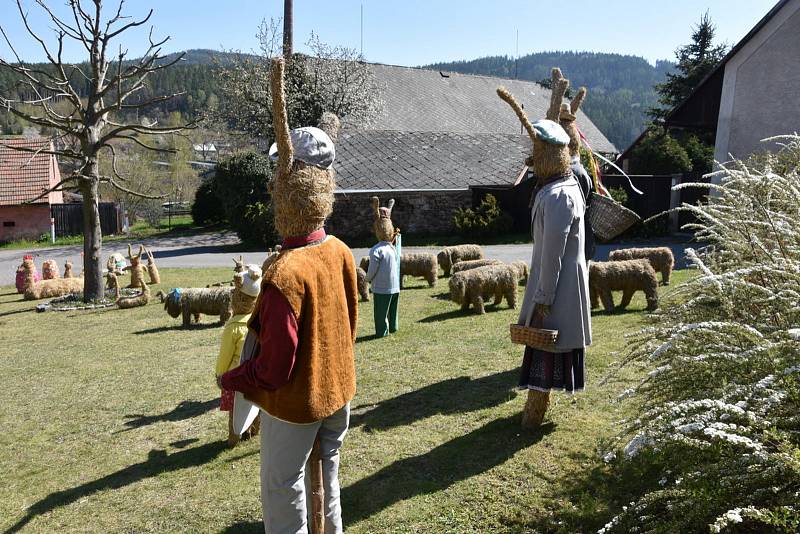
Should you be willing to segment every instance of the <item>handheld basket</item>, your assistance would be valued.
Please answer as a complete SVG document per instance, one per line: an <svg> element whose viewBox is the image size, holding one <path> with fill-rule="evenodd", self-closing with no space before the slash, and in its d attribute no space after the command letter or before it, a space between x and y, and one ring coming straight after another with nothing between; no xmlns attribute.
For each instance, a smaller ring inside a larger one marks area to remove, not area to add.
<svg viewBox="0 0 800 534"><path fill-rule="evenodd" d="M602 196L592 192L589 209L587 215L593 231L602 240L607 241L615 238L633 225L641 220L637 214L608 197Z"/></svg>
<svg viewBox="0 0 800 534"><path fill-rule="evenodd" d="M510 324L510 335L512 343L524 345L537 349L551 351L556 344L558 337L558 331L533 327L524 325L514 324Z"/></svg>

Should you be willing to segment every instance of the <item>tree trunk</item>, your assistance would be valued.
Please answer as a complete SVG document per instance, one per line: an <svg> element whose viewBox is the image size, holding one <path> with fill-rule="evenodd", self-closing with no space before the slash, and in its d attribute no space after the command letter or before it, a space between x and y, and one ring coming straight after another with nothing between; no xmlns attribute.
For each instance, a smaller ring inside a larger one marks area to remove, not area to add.
<svg viewBox="0 0 800 534"><path fill-rule="evenodd" d="M102 267L102 236L98 204L99 199L98 190L98 181L94 179L85 179L81 180L79 189L83 197L83 210L84 258L83 264L84 286L84 302L100 299L104 297L104 289Z"/></svg>
<svg viewBox="0 0 800 534"><path fill-rule="evenodd" d="M311 514L311 534L324 534L325 517L324 512L324 498L323 475L319 436L316 437L310 458L311 480L311 503L312 507Z"/></svg>
<svg viewBox="0 0 800 534"><path fill-rule="evenodd" d="M522 427L529 429L535 429L540 426L544 418L546 412L549 406L550 397L550 393L529 389L527 400L524 408L522 420Z"/></svg>

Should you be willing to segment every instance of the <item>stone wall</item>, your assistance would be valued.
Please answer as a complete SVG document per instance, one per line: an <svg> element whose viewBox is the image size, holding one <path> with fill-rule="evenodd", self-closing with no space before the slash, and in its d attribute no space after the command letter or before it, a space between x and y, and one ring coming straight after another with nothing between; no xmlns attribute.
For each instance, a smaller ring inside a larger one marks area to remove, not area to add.
<svg viewBox="0 0 800 534"><path fill-rule="evenodd" d="M373 216L370 198L377 195L380 199L381 206L385 206L389 198L396 199L392 219L396 227L400 228L403 234L425 235L430 234L448 234L454 231L452 220L456 210L462 207L469 207L473 204L470 190L444 190L442 191L398 191L382 193L337 193L333 213L325 226L328 232L342 239L357 239L372 235Z"/></svg>

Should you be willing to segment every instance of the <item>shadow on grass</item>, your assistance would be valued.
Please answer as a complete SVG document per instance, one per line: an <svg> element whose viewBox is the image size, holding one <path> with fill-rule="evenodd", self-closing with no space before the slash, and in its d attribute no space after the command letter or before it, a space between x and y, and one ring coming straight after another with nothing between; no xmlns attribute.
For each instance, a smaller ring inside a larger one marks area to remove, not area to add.
<svg viewBox="0 0 800 534"><path fill-rule="evenodd" d="M645 309L630 308L623 309L615 307L613 311L609 312L600 307L591 310L591 315L600 317L605 316L623 316L633 314L644 314L651 313Z"/></svg>
<svg viewBox="0 0 800 534"><path fill-rule="evenodd" d="M552 514L541 514L528 520L512 521L513 526L537 532L569 533L576 532L596 532L600 529L626 506L643 494L659 487L657 480L663 476L663 463L659 462L654 454L646 452L629 461L616 460L609 464L603 463L597 455L583 454L570 454L571 458L577 463L588 467L575 476L568 476L564 480L554 481L551 486L559 489L552 497L552 503L560 503Z"/></svg>
<svg viewBox="0 0 800 534"><path fill-rule="evenodd" d="M445 443L424 454L400 460L361 480L343 489L342 498L345 526L364 520L398 502L420 495L432 494L445 489L460 481L479 475L505 462L519 451L538 442L556 427L551 423L544 425L534 432L521 431L519 413L509 417L495 420L475 430Z"/></svg>
<svg viewBox="0 0 800 534"><path fill-rule="evenodd" d="M72 488L52 493L30 506L24 516L7 530L6 534L18 532L37 516L45 514L63 506L71 504L83 498L101 491L114 490L161 474L199 466L213 460L227 448L225 441L219 441L169 454L160 449L151 450L146 461L134 464L103 477Z"/></svg>
<svg viewBox="0 0 800 534"><path fill-rule="evenodd" d="M507 418L495 420L469 433L447 442L424 454L400 460L363 479L341 490L344 527L348 527L371 516L396 503L420 495L434 493L445 489L458 482L481 474L506 461L520 450L535 444L556 427L551 423L544 425L533 433L520 430L519 414ZM256 534L264 531L263 523L254 521L240 521L224 529L222 534Z"/></svg>
<svg viewBox="0 0 800 534"><path fill-rule="evenodd" d="M463 311L460 307L456 309L446 312L444 312L423 318L417 321L419 323L429 323L438 322L465 316L473 315L477 315L472 308ZM485 313L490 314L506 310L509 307L501 305L502 303L496 305L491 303L487 304L484 304Z"/></svg>
<svg viewBox="0 0 800 534"><path fill-rule="evenodd" d="M370 335L366 335L358 336L356 339L356 344L363 342L379 339L380 339L387 336L379 336L375 334L368 334Z"/></svg>
<svg viewBox="0 0 800 534"><path fill-rule="evenodd" d="M189 400L180 402L175 408L170 411L163 414L149 416L142 414L135 414L123 416L129 420L124 423L127 428L120 430L114 433L124 432L159 422L173 421L179 421L196 417L214 409L219 406L219 399L215 398L205 401Z"/></svg>
<svg viewBox="0 0 800 534"><path fill-rule="evenodd" d="M507 401L515 395L513 388L518 376L518 370L514 369L474 379L464 376L441 381L378 403L362 413L360 407L352 409L350 427L363 426L365 431L382 430L405 425L439 414L445 415L468 412L493 407Z"/></svg>
<svg viewBox="0 0 800 534"><path fill-rule="evenodd" d="M223 323L219 322L214 322L212 323L202 323L194 324L194 323L187 327L185 327L180 323L151 328L134 332L135 335L143 335L174 331L183 330L203 330L213 328L217 328L223 326Z"/></svg>
<svg viewBox="0 0 800 534"><path fill-rule="evenodd" d="M17 314L31 312L35 312L36 308L24 308L20 309L6 312L0 313L0 317L3 317Z"/></svg>

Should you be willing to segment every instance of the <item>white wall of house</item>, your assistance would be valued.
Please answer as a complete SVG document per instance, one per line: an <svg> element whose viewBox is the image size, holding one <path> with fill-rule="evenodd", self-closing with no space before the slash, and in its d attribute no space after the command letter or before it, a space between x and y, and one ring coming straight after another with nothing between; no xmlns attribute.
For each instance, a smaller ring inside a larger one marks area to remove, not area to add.
<svg viewBox="0 0 800 534"><path fill-rule="evenodd" d="M775 146L761 143L762 139L772 136L800 131L800 0L791 0L728 61L725 67L715 148L715 160L722 162L729 161L731 157L742 158L748 155Z"/></svg>

